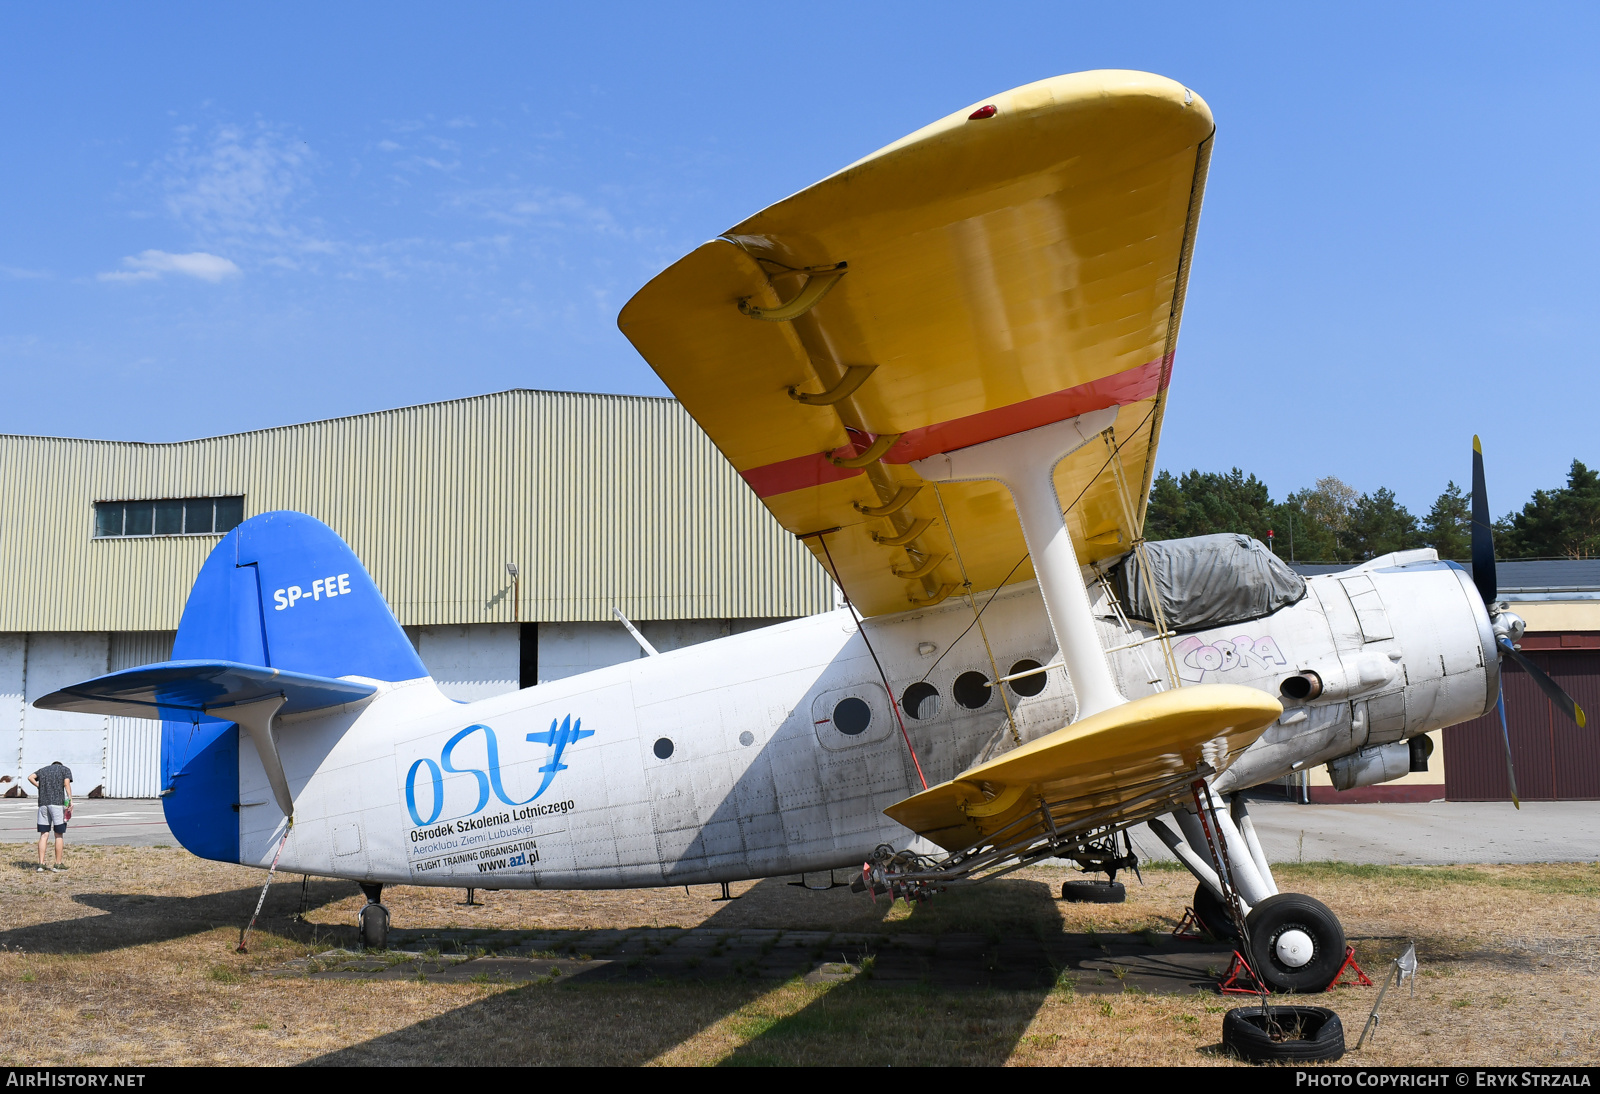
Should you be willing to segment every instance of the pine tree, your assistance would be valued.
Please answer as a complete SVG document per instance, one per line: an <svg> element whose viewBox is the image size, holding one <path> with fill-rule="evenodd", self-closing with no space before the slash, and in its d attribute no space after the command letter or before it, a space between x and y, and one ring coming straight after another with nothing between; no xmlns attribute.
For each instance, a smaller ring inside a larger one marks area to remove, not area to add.
<svg viewBox="0 0 1600 1094"><path fill-rule="evenodd" d="M1307 488L1292 494L1276 507L1274 528L1277 533L1278 554L1299 562L1329 562L1348 561L1348 557L1340 545L1338 534L1323 521L1326 508L1325 499L1318 497L1316 490Z"/></svg>
<svg viewBox="0 0 1600 1094"><path fill-rule="evenodd" d="M1575 458L1570 467L1567 486L1553 490L1537 490L1521 512L1509 514L1496 524L1496 549L1501 558L1558 558L1581 559L1600 557L1600 475Z"/></svg>
<svg viewBox="0 0 1600 1094"><path fill-rule="evenodd" d="M1470 531L1471 525L1470 500L1452 480L1436 500L1422 523L1425 542L1436 549L1440 559L1462 561L1470 559Z"/></svg>
<svg viewBox="0 0 1600 1094"><path fill-rule="evenodd" d="M1387 488L1380 488L1371 494L1361 496L1350 508L1344 537L1349 555L1363 561L1391 552L1411 549L1422 545L1422 535L1416 518L1398 502L1393 492Z"/></svg>

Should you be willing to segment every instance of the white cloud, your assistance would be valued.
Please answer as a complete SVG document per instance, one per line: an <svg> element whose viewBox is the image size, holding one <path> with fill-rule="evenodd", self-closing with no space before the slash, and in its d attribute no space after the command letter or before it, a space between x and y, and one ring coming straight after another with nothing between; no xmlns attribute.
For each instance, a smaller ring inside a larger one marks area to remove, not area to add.
<svg viewBox="0 0 1600 1094"><path fill-rule="evenodd" d="M240 268L230 259L204 252L174 254L158 250L147 250L138 255L126 257L121 261L126 269L101 273L97 279L104 281L131 281L156 280L169 273L191 277L214 283L243 274Z"/></svg>
<svg viewBox="0 0 1600 1094"><path fill-rule="evenodd" d="M274 254L327 253L334 246L318 234L314 220L302 216L301 207L312 193L311 174L317 160L307 143L280 126L257 122L254 126L224 124L213 130L207 139L199 139L191 127L179 128L177 146L156 169L156 179L163 190L167 212L194 232L199 242Z"/></svg>

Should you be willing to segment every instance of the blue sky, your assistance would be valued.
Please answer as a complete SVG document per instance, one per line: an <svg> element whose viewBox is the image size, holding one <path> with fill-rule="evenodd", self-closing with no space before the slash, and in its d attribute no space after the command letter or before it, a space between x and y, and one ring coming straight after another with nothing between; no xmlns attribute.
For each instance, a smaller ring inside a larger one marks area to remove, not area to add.
<svg viewBox="0 0 1600 1094"><path fill-rule="evenodd" d="M1448 479L1467 480L1471 433L1483 434L1496 513L1562 481L1573 457L1600 464L1594 409L1595 256L1600 253L1595 9L1577 6L941 4L894 5L282 5L8 6L0 10L0 138L0 431L161 442L519 387L665 393L614 326L617 309L652 274L741 218L948 111L1033 79L1098 66L1148 69L1183 81L1209 100L1220 126L1162 450L1163 467L1254 470L1280 495L1334 473L1364 491L1387 485L1423 511Z"/></svg>

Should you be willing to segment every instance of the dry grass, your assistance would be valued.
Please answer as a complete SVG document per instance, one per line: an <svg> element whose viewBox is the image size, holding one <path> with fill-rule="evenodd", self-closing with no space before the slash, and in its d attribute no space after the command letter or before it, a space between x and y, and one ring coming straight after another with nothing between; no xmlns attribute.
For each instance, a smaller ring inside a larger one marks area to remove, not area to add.
<svg viewBox="0 0 1600 1094"><path fill-rule="evenodd" d="M624 1063L1229 1064L1217 1051L1222 1010L1235 1003L1213 995L1079 994L1069 984L1029 992L877 986L867 974L842 983L752 982L524 985L280 978L258 974L333 945L351 944L359 891L349 883L313 882L307 921L290 922L301 892L297 875L275 885L248 957L232 951L262 881L259 872L199 861L177 849L75 848L67 875L33 875L30 848L17 847L0 878L0 1064L495 1064ZM1525 1064L1594 1062L1600 1007L1599 866L1575 865L1426 869L1304 864L1277 867L1282 887L1315 895L1335 907L1375 979L1408 939L1416 938L1424 969L1415 996L1391 991L1380 1036L1359 1058L1364 1063ZM735 887L742 900L713 904L714 887L611 893L489 893L484 907L464 907L461 890L394 889L384 897L399 927L576 930L624 926L692 926L975 933L1168 931L1193 890L1185 874L1149 870L1123 906L1065 905L1048 897L1063 873L1038 869L1011 883L941 897L915 909L871 903L842 889L817 894L771 882ZM1314 1001L1337 1007L1353 1044L1375 992L1345 989Z"/></svg>

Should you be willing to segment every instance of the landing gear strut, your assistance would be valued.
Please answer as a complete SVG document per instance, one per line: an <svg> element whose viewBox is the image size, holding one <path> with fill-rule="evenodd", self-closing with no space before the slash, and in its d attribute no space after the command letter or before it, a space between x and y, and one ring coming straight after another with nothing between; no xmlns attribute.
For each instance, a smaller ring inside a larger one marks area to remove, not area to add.
<svg viewBox="0 0 1600 1094"><path fill-rule="evenodd" d="M1215 807L1217 800L1208 789L1196 793L1197 810L1203 804L1210 820L1214 821L1223 863L1208 844L1199 812L1176 812L1182 837L1157 819L1149 825L1198 880L1193 909L1207 929L1218 938L1240 945L1254 971L1273 993L1321 992L1339 972L1346 953L1346 936L1338 919L1326 905L1304 894L1279 893L1242 797L1234 796L1227 811ZM1233 915L1224 896L1225 891L1238 898L1246 939L1240 940L1239 917ZM1231 876L1219 880L1218 865Z"/></svg>
<svg viewBox="0 0 1600 1094"><path fill-rule="evenodd" d="M386 949L390 917L388 910L380 902L383 887L382 883L361 882L361 887L367 898L367 903L357 914L358 942L362 949Z"/></svg>

